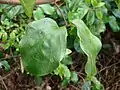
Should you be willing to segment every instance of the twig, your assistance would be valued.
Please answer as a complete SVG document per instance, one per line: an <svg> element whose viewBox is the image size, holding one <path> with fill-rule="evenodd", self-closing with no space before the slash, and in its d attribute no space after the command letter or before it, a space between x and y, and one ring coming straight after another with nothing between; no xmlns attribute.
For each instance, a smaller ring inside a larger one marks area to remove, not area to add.
<svg viewBox="0 0 120 90"><path fill-rule="evenodd" d="M10 76L12 73L17 72L18 68L17 66L16 68L14 68L11 72L6 75L2 77L3 80Z"/></svg>
<svg viewBox="0 0 120 90"><path fill-rule="evenodd" d="M21 72L24 73L24 68L21 57L20 58L20 62Z"/></svg>
<svg viewBox="0 0 120 90"><path fill-rule="evenodd" d="M82 80L84 84L85 82L84 78L80 75L80 74L79 72L78 75Z"/></svg>
<svg viewBox="0 0 120 90"><path fill-rule="evenodd" d="M4 86L6 90L8 90L8 89L4 81L3 80L1 74L0 77L0 81L2 81L2 83Z"/></svg>
<svg viewBox="0 0 120 90"><path fill-rule="evenodd" d="M9 59L20 57L22 56L19 55L15 55L17 56L11 56L3 58L0 59L0 61L4 60Z"/></svg>
<svg viewBox="0 0 120 90"><path fill-rule="evenodd" d="M57 8L61 14L65 22L65 25L68 26L67 20L66 20L64 15L59 6L56 2L56 0L54 3Z"/></svg>
<svg viewBox="0 0 120 90"><path fill-rule="evenodd" d="M103 71L112 67L115 65L119 64L120 62L120 61L118 62L113 64L100 70L98 73L102 72Z"/></svg>
<svg viewBox="0 0 120 90"><path fill-rule="evenodd" d="M75 85L69 85L76 90L80 90L80 89L74 86Z"/></svg>

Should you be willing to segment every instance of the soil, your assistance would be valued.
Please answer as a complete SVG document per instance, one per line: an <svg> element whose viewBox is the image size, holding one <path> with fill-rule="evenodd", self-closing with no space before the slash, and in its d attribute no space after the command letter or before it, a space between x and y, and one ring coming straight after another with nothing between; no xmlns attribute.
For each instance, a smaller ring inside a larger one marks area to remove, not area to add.
<svg viewBox="0 0 120 90"><path fill-rule="evenodd" d="M103 47L101 51L98 56L97 61L98 74L96 76L101 82L104 85L105 89L106 90L120 90L120 36L119 36L120 34L111 32L111 30L107 30L103 35L102 33L102 39ZM40 86L35 83L35 77L28 74L26 72L22 73L21 74L20 63L20 57L16 57L18 58L12 58L9 60L8 60L11 67L11 71L7 72L3 69L0 69L0 90L62 90L60 82L61 82L59 77L58 76L50 75L43 77L43 81ZM86 62L86 58L81 55L78 53L73 51L73 52L71 55L73 59L73 63L70 67L70 70L73 71L73 70L77 72L79 77L79 81L77 85L73 85L72 83L69 85L68 86L65 90L80 90L81 88L82 83L83 85L85 75L84 68Z"/></svg>

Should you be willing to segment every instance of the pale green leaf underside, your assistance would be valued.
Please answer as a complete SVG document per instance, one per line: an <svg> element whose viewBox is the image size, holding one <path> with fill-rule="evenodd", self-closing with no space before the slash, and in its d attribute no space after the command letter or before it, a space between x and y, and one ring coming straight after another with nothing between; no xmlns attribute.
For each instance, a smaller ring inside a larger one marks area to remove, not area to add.
<svg viewBox="0 0 120 90"><path fill-rule="evenodd" d="M20 43L20 45L21 49L20 49L22 57L23 64L26 70L32 74L34 75L41 76L45 75L51 72L56 69L59 65L59 63L63 58L66 52L66 45L67 31L65 27L58 27L58 24L57 26L56 22L49 18L45 18L37 21L35 21L29 24L26 32Z"/></svg>
<svg viewBox="0 0 120 90"><path fill-rule="evenodd" d="M30 17L32 16L34 5L35 4L35 0L19 0L22 5L27 16Z"/></svg>
<svg viewBox="0 0 120 90"><path fill-rule="evenodd" d="M76 25L77 29L77 35L78 35L81 48L88 57L88 59L85 69L85 71L88 77L91 77L95 75L96 73L96 57L101 48L102 45L100 41L97 37L93 35L87 27L82 20L78 19L76 19L71 22Z"/></svg>

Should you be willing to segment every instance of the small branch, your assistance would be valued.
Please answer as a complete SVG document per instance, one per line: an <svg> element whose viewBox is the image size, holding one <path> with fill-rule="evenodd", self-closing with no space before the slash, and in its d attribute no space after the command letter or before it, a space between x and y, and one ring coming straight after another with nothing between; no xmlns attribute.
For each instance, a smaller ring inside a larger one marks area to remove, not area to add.
<svg viewBox="0 0 120 90"><path fill-rule="evenodd" d="M64 15L59 6L56 2L56 0L54 3L57 8L61 14L65 22L65 25L68 26L67 20L66 20Z"/></svg>
<svg viewBox="0 0 120 90"><path fill-rule="evenodd" d="M10 56L5 58L1 58L0 61L4 60L9 59L20 57L22 56L19 55L15 55L17 56Z"/></svg>
<svg viewBox="0 0 120 90"><path fill-rule="evenodd" d="M102 69L97 73L99 73L107 69L111 68L115 65L119 64L120 62L120 61L117 62L109 66Z"/></svg>
<svg viewBox="0 0 120 90"><path fill-rule="evenodd" d="M6 90L8 90L8 89L3 79L2 78L1 74L0 76L0 80L4 86Z"/></svg>

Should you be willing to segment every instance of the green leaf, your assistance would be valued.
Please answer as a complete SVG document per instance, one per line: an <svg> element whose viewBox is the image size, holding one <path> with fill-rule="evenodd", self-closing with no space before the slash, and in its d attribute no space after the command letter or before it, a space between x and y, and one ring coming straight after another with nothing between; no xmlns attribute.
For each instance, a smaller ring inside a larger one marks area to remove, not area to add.
<svg viewBox="0 0 120 90"><path fill-rule="evenodd" d="M16 6L11 8L11 9L7 14L7 16L11 19L13 19L17 14L22 13L24 12L21 12L23 8L21 7L23 6L18 5Z"/></svg>
<svg viewBox="0 0 120 90"><path fill-rule="evenodd" d="M88 25L92 25L94 23L95 19L95 14L93 10L90 10L87 15L86 20Z"/></svg>
<svg viewBox="0 0 120 90"><path fill-rule="evenodd" d="M97 9L96 12L96 14L97 18L101 20L103 18L103 14L102 11L101 11Z"/></svg>
<svg viewBox="0 0 120 90"><path fill-rule="evenodd" d="M10 34L10 39L13 40L14 40L16 36L14 31L13 30Z"/></svg>
<svg viewBox="0 0 120 90"><path fill-rule="evenodd" d="M104 90L103 87L103 85L98 81L96 77L94 77L93 76L92 81L94 84L94 88L91 90Z"/></svg>
<svg viewBox="0 0 120 90"><path fill-rule="evenodd" d="M58 27L58 26L55 21L49 18L45 18L37 21L35 21L29 24L25 34L20 43L20 50L22 58L23 64L26 70L32 74L34 75L41 76L46 75L53 71L54 70L59 66L59 62L64 58L66 51L66 45L67 31L65 27Z"/></svg>
<svg viewBox="0 0 120 90"><path fill-rule="evenodd" d="M120 10L119 9L115 9L112 11L114 15L118 18L120 18Z"/></svg>
<svg viewBox="0 0 120 90"><path fill-rule="evenodd" d="M66 54L64 55L68 55L72 53L73 52L69 49L66 49Z"/></svg>
<svg viewBox="0 0 120 90"><path fill-rule="evenodd" d="M61 63L65 65L69 65L72 64L72 58L69 56L68 55L73 52L69 49L66 49L66 53L64 58L62 59Z"/></svg>
<svg viewBox="0 0 120 90"><path fill-rule="evenodd" d="M20 2L22 5L27 16L30 18L32 15L35 2L35 0L20 0Z"/></svg>
<svg viewBox="0 0 120 90"><path fill-rule="evenodd" d="M6 60L2 61L0 61L0 67L1 69L3 65L4 66L6 71L10 71L10 66Z"/></svg>
<svg viewBox="0 0 120 90"><path fill-rule="evenodd" d="M109 21L110 19L109 23L110 27L111 27L113 32L117 32L120 31L120 27L118 25L115 17L113 16L109 16Z"/></svg>
<svg viewBox="0 0 120 90"><path fill-rule="evenodd" d="M83 52L80 46L79 42L79 38L77 36L74 42L74 47L76 51L83 54Z"/></svg>
<svg viewBox="0 0 120 90"><path fill-rule="evenodd" d="M91 25L90 30L92 33L93 35L94 33L94 35L99 37L100 35L100 33L104 32L106 29L104 22L103 22L100 20L96 20L94 24L95 25Z"/></svg>
<svg viewBox="0 0 120 90"><path fill-rule="evenodd" d="M83 85L81 90L91 90L91 81L85 81L85 83Z"/></svg>
<svg viewBox="0 0 120 90"><path fill-rule="evenodd" d="M70 71L66 65L60 63L58 68L54 71L55 74L60 76L61 78L62 80L63 78L63 77L67 79L70 79L71 75Z"/></svg>
<svg viewBox="0 0 120 90"><path fill-rule="evenodd" d="M8 43L4 44L1 44L1 47L6 50L7 49L10 47L10 44Z"/></svg>
<svg viewBox="0 0 120 90"><path fill-rule="evenodd" d="M90 4L91 0L85 0L86 3Z"/></svg>
<svg viewBox="0 0 120 90"><path fill-rule="evenodd" d="M4 31L2 35L2 41L5 42L6 42L8 37L6 32Z"/></svg>
<svg viewBox="0 0 120 90"><path fill-rule="evenodd" d="M117 4L119 11L120 9L120 0L115 0L115 3Z"/></svg>
<svg viewBox="0 0 120 90"><path fill-rule="evenodd" d="M96 0L91 0L91 3L93 7L96 7L98 5L98 1Z"/></svg>
<svg viewBox="0 0 120 90"><path fill-rule="evenodd" d="M62 87L65 88L67 87L70 82L70 79L64 78L64 80L62 82Z"/></svg>
<svg viewBox="0 0 120 90"><path fill-rule="evenodd" d="M78 81L78 76L76 72L74 71L72 72L71 73L71 80L75 85Z"/></svg>
<svg viewBox="0 0 120 90"><path fill-rule="evenodd" d="M54 7L53 7L49 4L42 4L44 5L39 5L40 8L41 6L41 8L44 12L45 13L49 15L52 15L55 10Z"/></svg>
<svg viewBox="0 0 120 90"><path fill-rule="evenodd" d="M69 7L70 11L75 12L76 10L79 6L82 1L83 0L72 0L74 1L69 1L70 5L69 3Z"/></svg>
<svg viewBox="0 0 120 90"><path fill-rule="evenodd" d="M105 3L103 2L99 2L101 3L98 3L96 7L99 8L105 5Z"/></svg>
<svg viewBox="0 0 120 90"><path fill-rule="evenodd" d="M76 19L71 22L76 25L77 29L77 36L79 37L79 41L82 51L87 55L88 59L87 63L85 67L85 71L89 80L91 80L91 77L97 74L95 73L97 72L96 69L96 59L97 55L99 52L102 46L101 42L100 41L97 37L93 35L87 27L82 20L78 19Z"/></svg>
<svg viewBox="0 0 120 90"><path fill-rule="evenodd" d="M87 13L89 9L89 7L88 6L84 4L80 4L81 7L77 8L77 10L73 11L75 12L71 11L69 12L68 14L68 18L69 22L71 20L77 19L81 19L84 18L84 17Z"/></svg>
<svg viewBox="0 0 120 90"><path fill-rule="evenodd" d="M72 57L68 56L65 56L61 62L61 63L65 65L69 65L72 64Z"/></svg>
<svg viewBox="0 0 120 90"><path fill-rule="evenodd" d="M36 76L35 79L35 83L37 86L41 86L41 85L43 82L43 78L38 76Z"/></svg>
<svg viewBox="0 0 120 90"><path fill-rule="evenodd" d="M39 20L45 17L43 11L42 12L41 8L38 7L37 10L33 11L33 16L35 20Z"/></svg>
<svg viewBox="0 0 120 90"><path fill-rule="evenodd" d="M2 37L3 32L1 30L0 32L0 40Z"/></svg>

